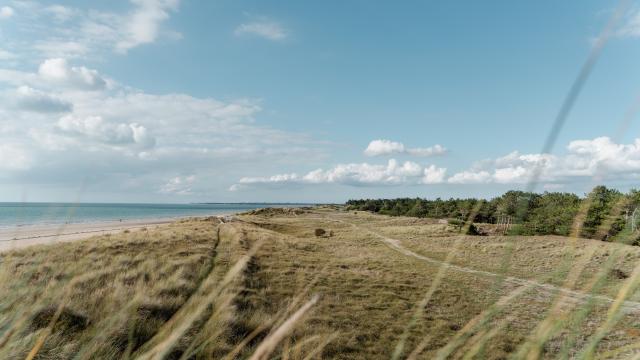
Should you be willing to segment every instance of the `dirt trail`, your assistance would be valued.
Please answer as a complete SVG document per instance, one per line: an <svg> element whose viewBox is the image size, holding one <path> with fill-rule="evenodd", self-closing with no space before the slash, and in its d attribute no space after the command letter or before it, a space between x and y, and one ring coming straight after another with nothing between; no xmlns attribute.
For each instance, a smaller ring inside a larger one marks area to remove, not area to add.
<svg viewBox="0 0 640 360"><path fill-rule="evenodd" d="M602 295L595 295L535 281L511 276L505 276L495 273L487 271L474 269L458 265L452 264L439 260L418 254L402 246L400 240L391 238L353 223L340 219L331 218L333 219L323 218L326 220L331 220L347 224L358 229L360 231L366 232L377 237L390 247L404 255L418 259L435 265L442 266L455 271L482 276L494 278L503 277L503 281L520 286L526 286L537 289L551 296L558 293L564 296L563 299L566 303L585 303L592 300L608 304L615 303L615 299ZM621 307L622 312L627 313L640 313L640 302L630 301L624 301Z"/></svg>

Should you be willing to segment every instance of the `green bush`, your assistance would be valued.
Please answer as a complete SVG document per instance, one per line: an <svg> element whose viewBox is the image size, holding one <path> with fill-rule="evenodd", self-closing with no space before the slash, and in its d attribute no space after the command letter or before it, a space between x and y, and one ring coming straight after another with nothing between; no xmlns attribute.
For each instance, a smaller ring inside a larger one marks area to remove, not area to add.
<svg viewBox="0 0 640 360"><path fill-rule="evenodd" d="M468 228L466 232L466 235L481 235L481 234L476 226L472 222Z"/></svg>
<svg viewBox="0 0 640 360"><path fill-rule="evenodd" d="M604 186L597 186L583 198L571 193L545 192L541 194L519 191L509 191L498 197L489 200L469 198L444 200L440 198L430 200L418 198L348 200L346 204L348 210L364 210L392 216L405 216L450 219L449 223L461 229L464 223L472 214L474 223L496 223L504 217L510 217L512 224L509 234L518 235L557 235L566 236L570 235L575 219L581 208L586 208L586 213L580 236L611 241L629 226L627 218L640 204L640 190L631 190L625 195L614 189L609 189Z"/></svg>

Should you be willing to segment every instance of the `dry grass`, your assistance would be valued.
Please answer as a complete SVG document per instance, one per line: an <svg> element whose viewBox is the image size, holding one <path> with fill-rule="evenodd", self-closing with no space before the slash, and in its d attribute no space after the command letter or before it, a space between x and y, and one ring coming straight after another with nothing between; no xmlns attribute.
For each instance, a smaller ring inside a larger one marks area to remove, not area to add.
<svg viewBox="0 0 640 360"><path fill-rule="evenodd" d="M541 346L543 358L570 357L600 357L625 358L639 349L640 327L636 313L619 312L609 302L587 297L557 303L558 293L484 274L501 272L508 242L502 236L460 237L452 228L434 221L317 209L301 211L263 211L246 214L224 225L214 218L178 222L167 226L51 246L33 247L0 255L0 358L64 359L69 358L227 358L280 358L284 359L329 358L355 359L390 358L409 322L418 314L409 330L400 358L491 358L526 357L532 333L546 319L555 302L553 332L547 332ZM579 260L585 266L576 271L572 289L621 299L634 298L640 272L636 268L640 254L637 248L579 239L573 242L561 237L512 237L512 259L505 275L557 286L567 284L566 278ZM482 273L460 271L402 253L380 239L393 238L408 251L438 261L448 257L453 264ZM424 307L417 312L416 307L429 289L433 289ZM435 276L444 270L442 281L432 288ZM322 229L332 236L317 237L315 229ZM454 240L458 245L455 253L449 253Z"/></svg>
<svg viewBox="0 0 640 360"><path fill-rule="evenodd" d="M0 349L3 358L22 358L33 348L34 342L45 330L52 316L50 309L63 308L63 316L54 326L38 355L44 358L67 358L77 354L107 358L116 358L122 354L133 352L154 334L158 327L172 317L203 279L212 271L217 242L215 222L210 221L201 223L189 222L175 224L154 230L99 237L88 240L49 246L32 247L3 254L0 272L0 293L5 294L0 300L0 322L4 329L11 329L12 333L6 345ZM74 314L78 319L70 328L63 319Z"/></svg>

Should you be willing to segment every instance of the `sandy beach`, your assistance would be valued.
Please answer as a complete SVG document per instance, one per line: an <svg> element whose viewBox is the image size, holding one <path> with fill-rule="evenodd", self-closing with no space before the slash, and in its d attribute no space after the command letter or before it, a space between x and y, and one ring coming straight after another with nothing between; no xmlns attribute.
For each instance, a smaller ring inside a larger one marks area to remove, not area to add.
<svg viewBox="0 0 640 360"><path fill-rule="evenodd" d="M178 220L175 218L165 218L161 219L148 219L138 220L83 223L60 224L50 225L30 225L0 229L0 252L40 244L51 244L59 242L73 241L86 238L97 235L101 235L111 233L117 233L126 230L134 230L142 228L165 224Z"/></svg>

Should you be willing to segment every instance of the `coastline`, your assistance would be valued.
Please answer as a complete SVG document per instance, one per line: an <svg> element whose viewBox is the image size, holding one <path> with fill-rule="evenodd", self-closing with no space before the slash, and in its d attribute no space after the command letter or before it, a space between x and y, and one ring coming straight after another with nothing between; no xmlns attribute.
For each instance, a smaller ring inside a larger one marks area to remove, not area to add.
<svg viewBox="0 0 640 360"><path fill-rule="evenodd" d="M29 225L0 228L0 252L3 252L35 245L50 244L80 240L98 235L113 234L128 230L136 230L153 226L165 225L180 220L194 218L200 218L210 216L230 216L238 212L230 212L228 213L218 213L210 215L194 216L187 216L130 220L116 221L104 221L77 223Z"/></svg>

